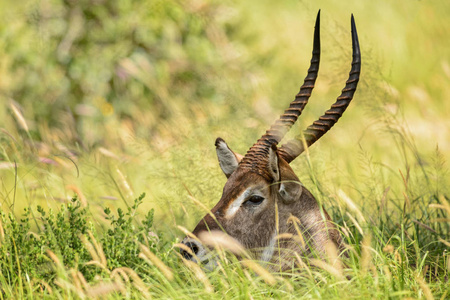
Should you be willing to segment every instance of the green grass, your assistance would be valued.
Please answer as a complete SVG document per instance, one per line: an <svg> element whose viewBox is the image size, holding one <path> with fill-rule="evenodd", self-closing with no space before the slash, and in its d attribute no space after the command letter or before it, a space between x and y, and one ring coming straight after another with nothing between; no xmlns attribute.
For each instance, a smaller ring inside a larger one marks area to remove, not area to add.
<svg viewBox="0 0 450 300"><path fill-rule="evenodd" d="M316 298L445 299L450 297L449 271L450 179L447 162L450 157L450 101L450 38L448 1L407 1L349 2L322 1L315 3L292 1L105 1L43 1L22 0L0 2L0 288L0 298L207 298ZM336 126L291 165L303 183L325 207L341 230L351 253L341 267L299 265L299 269L281 274L264 272L257 265L223 254L220 269L210 272L181 260L176 244L184 237L183 227L191 231L206 211L197 204L198 200L210 209L219 200L225 179L218 166L213 142L220 135L236 151L243 154L292 101L306 73L311 53L314 18L321 7L322 57L318 81L308 106L289 136L293 136L327 110L344 85L351 61L350 13L355 14L363 60L361 79L352 104Z"/></svg>

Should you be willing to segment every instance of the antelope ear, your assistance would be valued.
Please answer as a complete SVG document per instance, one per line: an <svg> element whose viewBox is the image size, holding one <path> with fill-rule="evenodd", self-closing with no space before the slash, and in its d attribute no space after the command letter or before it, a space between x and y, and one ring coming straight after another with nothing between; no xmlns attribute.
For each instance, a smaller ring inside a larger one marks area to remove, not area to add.
<svg viewBox="0 0 450 300"><path fill-rule="evenodd" d="M280 187L279 192L283 201L288 204L293 202L299 199L302 194L303 190L303 188L302 184L298 181L285 181L280 184Z"/></svg>
<svg viewBox="0 0 450 300"><path fill-rule="evenodd" d="M274 143L269 149L269 159L268 157L269 162L268 166L270 174L271 174L275 182L278 182L280 179L280 174L278 157L276 144Z"/></svg>
<svg viewBox="0 0 450 300"><path fill-rule="evenodd" d="M215 140L216 151L220 166L223 172L228 179L236 169L239 163L242 158L242 155L236 153L231 150L223 139L219 137Z"/></svg>

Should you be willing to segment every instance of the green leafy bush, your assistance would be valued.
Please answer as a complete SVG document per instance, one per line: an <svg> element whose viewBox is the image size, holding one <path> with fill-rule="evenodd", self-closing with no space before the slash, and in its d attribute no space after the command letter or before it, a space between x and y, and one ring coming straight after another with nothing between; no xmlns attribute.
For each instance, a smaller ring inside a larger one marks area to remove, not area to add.
<svg viewBox="0 0 450 300"><path fill-rule="evenodd" d="M7 215L1 214L2 238L0 252L0 266L4 277L13 280L17 280L16 275L21 275L23 280L27 277L51 282L57 275L47 251L51 251L57 255L66 269L74 268L80 271L87 280L92 280L95 275L99 274L98 267L89 264L93 259L89 249L89 243L94 243L98 240L104 255L108 258L106 268L110 271L119 267L136 267L141 261L138 257L140 244L144 244L150 249L154 249L159 238L152 230L153 222L153 210L149 211L140 225L135 225L136 220L135 214L145 195L143 193L125 213L119 208L115 217L108 208L104 209L109 223L101 231L96 230L90 218L87 208L83 208L75 196L69 203L61 205L59 212L55 214L52 210L47 211L41 207L36 208L39 216L35 216L30 209L26 209L22 219L18 220L11 214ZM38 227L37 234L30 229L33 225Z"/></svg>
<svg viewBox="0 0 450 300"><path fill-rule="evenodd" d="M223 14L218 1L209 1L197 4L193 2L172 0L140 1L127 0L101 1L94 0L76 1L27 1L0 14L10 25L0 27L0 50L2 54L0 76L8 79L0 84L0 96L4 101L11 98L23 107L34 138L42 141L42 128L72 127L72 132L66 128L64 139L83 144L95 143L105 135L101 125L111 119L124 120L141 120L148 130L137 133L148 136L159 120L169 118L175 111L183 111L189 115L201 103L218 97L223 70L231 70L225 51L230 51L232 47L227 38L227 14ZM16 18L16 13L21 13L23 18Z"/></svg>

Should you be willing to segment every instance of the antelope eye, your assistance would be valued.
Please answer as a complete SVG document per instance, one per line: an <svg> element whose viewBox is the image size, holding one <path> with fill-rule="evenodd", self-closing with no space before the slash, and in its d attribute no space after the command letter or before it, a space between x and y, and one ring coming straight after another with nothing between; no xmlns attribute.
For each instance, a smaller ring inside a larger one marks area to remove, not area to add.
<svg viewBox="0 0 450 300"><path fill-rule="evenodd" d="M252 195L245 203L245 204L258 205L262 203L264 199L264 197L256 195Z"/></svg>

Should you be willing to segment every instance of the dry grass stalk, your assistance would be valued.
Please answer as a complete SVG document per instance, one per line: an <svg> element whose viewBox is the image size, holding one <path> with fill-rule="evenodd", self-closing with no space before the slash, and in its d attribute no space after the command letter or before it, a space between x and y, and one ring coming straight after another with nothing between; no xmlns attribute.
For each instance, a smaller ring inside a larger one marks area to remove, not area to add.
<svg viewBox="0 0 450 300"><path fill-rule="evenodd" d="M67 185L66 188L67 189L72 191L77 194L78 198L78 199L82 205L82 207L87 207L88 204L87 201L86 197L85 197L80 188L74 185Z"/></svg>
<svg viewBox="0 0 450 300"><path fill-rule="evenodd" d="M228 275L225 270L221 262L219 260L217 263L217 267L223 275L227 280L229 279ZM229 286L227 282L228 281L223 281L227 287Z"/></svg>
<svg viewBox="0 0 450 300"><path fill-rule="evenodd" d="M183 204L181 203L180 202L180 207L181 207L187 219L188 217L189 219L189 214L187 210Z"/></svg>
<svg viewBox="0 0 450 300"><path fill-rule="evenodd" d="M110 294L114 292L120 291L120 289L118 285L114 282L115 283L100 283L96 285L91 287L87 290L86 291L86 295L90 298L105 296Z"/></svg>
<svg viewBox="0 0 450 300"><path fill-rule="evenodd" d="M447 254L447 272L449 272L450 274L450 255Z"/></svg>
<svg viewBox="0 0 450 300"><path fill-rule="evenodd" d="M122 294L122 295L126 296L127 292L127 290L125 284L130 282L130 279L125 270L122 269L124 268L115 268L111 273L110 278L113 279L114 283L117 285L118 289Z"/></svg>
<svg viewBox="0 0 450 300"><path fill-rule="evenodd" d="M416 279L420 286L423 292L426 299L429 300L434 300L434 298L430 289L426 282L420 277L419 277Z"/></svg>
<svg viewBox="0 0 450 300"><path fill-rule="evenodd" d="M201 202L191 195L190 195L187 197L197 205L195 206L198 206L204 210L207 213L217 222L218 222L215 215Z"/></svg>
<svg viewBox="0 0 450 300"><path fill-rule="evenodd" d="M300 220L296 217L292 215L291 214L287 221L289 223L293 224L294 227L298 235L294 236L294 240L299 243L300 243L302 248L305 248L306 244L303 237L302 233L299 226L301 224Z"/></svg>
<svg viewBox="0 0 450 300"><path fill-rule="evenodd" d="M7 135L14 143L13 145L15 150L17 150L16 146L14 145L17 144L17 140L15 139L13 135L4 128L0 128L0 131Z"/></svg>
<svg viewBox="0 0 450 300"><path fill-rule="evenodd" d="M86 248L90 254L93 260L100 263L100 259L92 244L90 243L84 235L81 235L80 238Z"/></svg>
<svg viewBox="0 0 450 300"><path fill-rule="evenodd" d="M0 165L0 170L5 169L11 169L15 168L16 164L9 162L1 162Z"/></svg>
<svg viewBox="0 0 450 300"><path fill-rule="evenodd" d="M244 268L243 272L246 278L251 284L255 289L256 287L256 285L253 279L248 271L249 270L245 270Z"/></svg>
<svg viewBox="0 0 450 300"><path fill-rule="evenodd" d="M339 230L343 233L345 237L350 238L350 236L347 225L345 223L344 226L339 227Z"/></svg>
<svg viewBox="0 0 450 300"><path fill-rule="evenodd" d="M328 272L330 274L339 280L346 280L346 279L341 271L335 267L321 260L317 259L311 259L310 261L312 265L313 265Z"/></svg>
<svg viewBox="0 0 450 300"><path fill-rule="evenodd" d="M437 279L438 274L438 270L439 262L440 255L438 254L436 258L435 265L435 271L434 275Z"/></svg>
<svg viewBox="0 0 450 300"><path fill-rule="evenodd" d="M199 242L201 242L198 238L198 237L193 234L188 230L184 227L179 225L177 227L187 236Z"/></svg>
<svg viewBox="0 0 450 300"><path fill-rule="evenodd" d="M1 248L1 243L2 243L5 237L5 235L2 221L0 218L0 246Z"/></svg>
<svg viewBox="0 0 450 300"><path fill-rule="evenodd" d="M66 280L60 277L59 277L53 282L62 289L66 291L71 291L77 295L80 299L86 299L86 295L85 291L81 288L78 288Z"/></svg>
<svg viewBox="0 0 450 300"><path fill-rule="evenodd" d="M173 245L174 247L179 248L185 251L190 255L196 259L198 261L199 261L198 257L195 254L190 247L189 247L184 244L180 243L177 243ZM179 253L175 253L182 258L183 258Z"/></svg>
<svg viewBox="0 0 450 300"><path fill-rule="evenodd" d="M48 256L53 260L58 268L62 268L63 267L58 257L54 252L49 249L47 249L47 252L46 250Z"/></svg>
<svg viewBox="0 0 450 300"><path fill-rule="evenodd" d="M404 205L404 209L407 209L407 212L410 212L411 208L411 199L410 201L409 197L405 191L402 192L405 200Z"/></svg>
<svg viewBox="0 0 450 300"><path fill-rule="evenodd" d="M220 251L221 250L228 250L236 255L240 255L244 256L249 257L244 247L236 240L230 236L223 232L219 231L212 231L210 232L205 232L201 233L199 237L202 243L209 246L213 247Z"/></svg>
<svg viewBox="0 0 450 300"><path fill-rule="evenodd" d="M402 258L398 250L395 250L394 255L395 262L396 261L400 263L402 263Z"/></svg>
<svg viewBox="0 0 450 300"><path fill-rule="evenodd" d="M450 242L448 242L444 240L441 238L437 239L442 243L446 245L448 247L450 247Z"/></svg>
<svg viewBox="0 0 450 300"><path fill-rule="evenodd" d="M371 242L372 238L371 235L366 235L363 240L362 243L361 248L362 246L360 265L362 271L364 275L368 270L371 264L371 258L372 260L371 253Z"/></svg>
<svg viewBox="0 0 450 300"><path fill-rule="evenodd" d="M392 275L390 271L388 266L384 265L386 266L383 266L383 271L386 277L386 278L388 281L389 283L392 279Z"/></svg>
<svg viewBox="0 0 450 300"><path fill-rule="evenodd" d="M117 160L120 160L120 158L115 154L111 151L103 147L99 147L98 151L103 155L107 157L113 158Z"/></svg>
<svg viewBox="0 0 450 300"><path fill-rule="evenodd" d="M74 269L72 269L69 271L72 278L72 282L76 289L79 290L83 290L83 288L81 284L81 282L79 278L76 270Z"/></svg>
<svg viewBox="0 0 450 300"><path fill-rule="evenodd" d="M287 240L295 238L294 237L294 235L290 233L283 233L276 236L277 241L278 240L287 239Z"/></svg>
<svg viewBox="0 0 450 300"><path fill-rule="evenodd" d="M446 210L446 206L442 204L429 204L430 209L431 208L435 208L439 209Z"/></svg>
<svg viewBox="0 0 450 300"><path fill-rule="evenodd" d="M266 283L270 285L275 285L276 281L275 277L268 271L260 265L254 261L246 259L241 261L242 264L250 269L260 276Z"/></svg>
<svg viewBox="0 0 450 300"><path fill-rule="evenodd" d="M213 287L210 283L206 275L197 263L184 259L183 258L183 263L192 271L194 275L204 286L207 293L211 293L215 292Z"/></svg>
<svg viewBox="0 0 450 300"><path fill-rule="evenodd" d="M18 104L16 104L14 100L10 100L10 105L11 109L13 112L19 125L20 125L22 129L29 133L29 128L23 115L20 110L18 106Z"/></svg>
<svg viewBox="0 0 450 300"><path fill-rule="evenodd" d="M332 243L331 241L327 243L325 248L328 260L330 265L334 267L341 275L343 271L343 267L341 259L339 257L339 252L336 246L333 242Z"/></svg>
<svg viewBox="0 0 450 300"><path fill-rule="evenodd" d="M174 276L173 277L173 273L169 267L167 266L154 254L144 245L140 243L140 248L141 252L139 255L139 257L145 260L151 264L156 266L163 274L168 280L173 280Z"/></svg>
<svg viewBox="0 0 450 300"><path fill-rule="evenodd" d="M440 195L439 199L442 204L449 215L450 215L450 204L443 195Z"/></svg>
<svg viewBox="0 0 450 300"><path fill-rule="evenodd" d="M47 292L51 295L53 294L53 290L49 284L42 280L39 283L44 287L46 291L49 291ZM42 292L44 291L41 286L41 290Z"/></svg>
<svg viewBox="0 0 450 300"><path fill-rule="evenodd" d="M429 267L429 265L425 265L421 273L422 273L422 277L426 277Z"/></svg>
<svg viewBox="0 0 450 300"><path fill-rule="evenodd" d="M79 236L82 242L83 243L90 254L93 260L87 263L88 264L93 265L97 265L108 273L110 273L109 269L107 267L107 261L103 251L102 246L98 243L93 235L89 230L88 233L92 241L92 243L88 241L88 239L83 235Z"/></svg>
<svg viewBox="0 0 450 300"><path fill-rule="evenodd" d="M430 222L436 222L440 223L438 222L445 223L450 223L450 218L434 218L436 219L431 219Z"/></svg>
<svg viewBox="0 0 450 300"><path fill-rule="evenodd" d="M143 297L147 299L152 297L151 296L147 287L140 277L139 277L135 271L129 268L125 267L120 267L122 268L117 268L112 271L111 274L111 278L113 278L117 281L120 277L124 278L126 282L130 282L130 278L132 282L132 285L142 293ZM120 291L120 283L118 287ZM121 288L124 289L124 287ZM126 291L123 292L126 293Z"/></svg>
<svg viewBox="0 0 450 300"><path fill-rule="evenodd" d="M90 286L89 285L82 273L79 271L77 271L77 275L80 282L84 289L86 289Z"/></svg>
<svg viewBox="0 0 450 300"><path fill-rule="evenodd" d="M130 280L129 276L127 274L123 268L115 268L111 273L110 277L113 278L120 278L125 280L125 282L129 282Z"/></svg>
<svg viewBox="0 0 450 300"><path fill-rule="evenodd" d="M147 287L142 280L134 270L128 268L124 268L130 277L133 281L133 286L138 289L142 293L145 298L150 298L150 295Z"/></svg>
<svg viewBox="0 0 450 300"><path fill-rule="evenodd" d="M346 195L344 191L340 190L338 190L338 195L340 199L344 200L344 201L349 209L356 213L356 216L359 221L363 223L366 223L366 221L361 211L356 205L350 198L348 195Z"/></svg>
<svg viewBox="0 0 450 300"><path fill-rule="evenodd" d="M294 287L290 281L289 279L288 279L280 276L276 276L276 278L278 281L282 281L284 285L285 285L288 292L293 293L294 291Z"/></svg>
<svg viewBox="0 0 450 300"><path fill-rule="evenodd" d="M383 252L391 254L393 254L395 249L393 245L388 244L383 248Z"/></svg>
<svg viewBox="0 0 450 300"><path fill-rule="evenodd" d="M127 290L123 281L121 277L119 276L115 276L113 279L115 284L116 284L118 289L122 294L124 296L126 296L127 292Z"/></svg>
<svg viewBox="0 0 450 300"><path fill-rule="evenodd" d="M102 264L106 269L107 267L107 261L101 244L98 243L95 238L91 231L88 231L88 234L91 239L94 246L100 258L100 260Z"/></svg>
<svg viewBox="0 0 450 300"><path fill-rule="evenodd" d="M357 229L360 233L362 235L364 235L362 228L355 218L348 212L346 212L346 214L349 218L354 224Z"/></svg>
<svg viewBox="0 0 450 300"><path fill-rule="evenodd" d="M300 269L302 270L306 270L308 274L309 278L311 278L312 280L313 276L312 273L308 265L305 264L300 256L297 252L294 252L295 256L297 260L297 264Z"/></svg>
<svg viewBox="0 0 450 300"><path fill-rule="evenodd" d="M122 188L126 193L126 197L130 198L133 197L134 197L134 193L129 183L126 179L126 178L121 171L117 168L116 171L119 177L119 181L120 185Z"/></svg>
<svg viewBox="0 0 450 300"><path fill-rule="evenodd" d="M441 204L430 204L429 207L431 208L435 208L440 209L444 211L450 216L450 205L449 203L445 198L443 195L439 196L439 202L440 200ZM444 223L450 222L450 218L437 218L429 221L432 222L446 222Z"/></svg>
<svg viewBox="0 0 450 300"><path fill-rule="evenodd" d="M378 285L379 279L379 277L377 269L374 264L371 263L370 265L370 269L372 273L373 278L374 276L374 281L375 285Z"/></svg>

